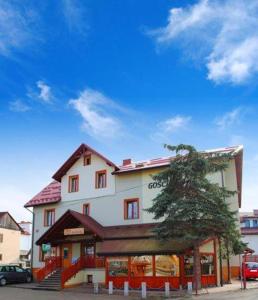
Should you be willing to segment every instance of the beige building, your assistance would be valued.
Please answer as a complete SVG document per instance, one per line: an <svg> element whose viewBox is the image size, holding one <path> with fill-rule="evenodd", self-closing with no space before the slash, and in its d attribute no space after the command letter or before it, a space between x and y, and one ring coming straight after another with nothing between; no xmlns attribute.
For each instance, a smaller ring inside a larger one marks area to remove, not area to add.
<svg viewBox="0 0 258 300"><path fill-rule="evenodd" d="M12 217L8 212L0 212L0 264L6 264L19 263L20 259L20 241L22 229L19 225Z"/></svg>

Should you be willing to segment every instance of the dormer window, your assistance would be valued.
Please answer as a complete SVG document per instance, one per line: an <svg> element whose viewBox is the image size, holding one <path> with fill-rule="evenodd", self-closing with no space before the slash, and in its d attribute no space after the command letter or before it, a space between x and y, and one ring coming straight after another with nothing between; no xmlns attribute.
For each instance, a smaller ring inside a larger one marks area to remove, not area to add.
<svg viewBox="0 0 258 300"><path fill-rule="evenodd" d="M76 192L78 192L79 188L79 175L72 175L74 176L69 176L69 193Z"/></svg>
<svg viewBox="0 0 258 300"><path fill-rule="evenodd" d="M95 186L97 189L104 188L107 186L107 174L106 170L100 170L102 171L97 171L96 174L96 179Z"/></svg>
<svg viewBox="0 0 258 300"><path fill-rule="evenodd" d="M87 166L91 164L91 155L90 154L85 156L84 157L84 166Z"/></svg>

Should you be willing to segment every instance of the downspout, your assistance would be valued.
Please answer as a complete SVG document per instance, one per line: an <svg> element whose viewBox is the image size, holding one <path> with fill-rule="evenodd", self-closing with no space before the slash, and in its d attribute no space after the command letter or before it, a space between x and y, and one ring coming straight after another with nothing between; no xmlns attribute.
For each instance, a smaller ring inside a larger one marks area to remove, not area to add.
<svg viewBox="0 0 258 300"><path fill-rule="evenodd" d="M229 248L228 241L226 241L226 248L227 264L227 275L228 283L231 283L231 276L230 265L230 261ZM222 186L224 189L225 185L224 178L224 174L222 170L221 172L221 176Z"/></svg>
<svg viewBox="0 0 258 300"><path fill-rule="evenodd" d="M35 219L35 215L34 211L32 211L26 207L24 208L32 214L32 232L31 247L31 269L33 272L33 257L34 249L33 251L34 245L34 233Z"/></svg>

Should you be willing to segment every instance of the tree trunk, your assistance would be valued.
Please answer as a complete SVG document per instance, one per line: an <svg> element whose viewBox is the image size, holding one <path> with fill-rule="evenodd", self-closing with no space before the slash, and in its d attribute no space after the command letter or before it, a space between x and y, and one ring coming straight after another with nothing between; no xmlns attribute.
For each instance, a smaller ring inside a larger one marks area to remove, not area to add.
<svg viewBox="0 0 258 300"><path fill-rule="evenodd" d="M231 281L231 270L230 261L230 257L229 248L228 241L226 241L226 245L227 257L227 269L228 275L227 273L228 277L227 275L228 279L228 282L230 285Z"/></svg>
<svg viewBox="0 0 258 300"><path fill-rule="evenodd" d="M221 242L221 238L218 238L219 246L219 257L220 273L220 285L223 286L223 269L222 254L222 249Z"/></svg>
<svg viewBox="0 0 258 300"><path fill-rule="evenodd" d="M200 258L199 243L195 243L194 246L194 271L193 286L196 291L196 292L201 289L201 263Z"/></svg>

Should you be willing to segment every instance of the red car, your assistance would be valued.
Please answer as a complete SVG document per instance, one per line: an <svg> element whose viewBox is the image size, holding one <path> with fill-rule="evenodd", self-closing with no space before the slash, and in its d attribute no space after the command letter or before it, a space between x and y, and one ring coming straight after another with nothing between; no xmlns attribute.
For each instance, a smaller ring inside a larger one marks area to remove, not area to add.
<svg viewBox="0 0 258 300"><path fill-rule="evenodd" d="M258 263L256 262L246 262L245 265L245 278L248 279L254 279L258 278Z"/></svg>

